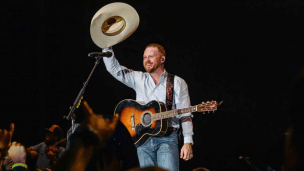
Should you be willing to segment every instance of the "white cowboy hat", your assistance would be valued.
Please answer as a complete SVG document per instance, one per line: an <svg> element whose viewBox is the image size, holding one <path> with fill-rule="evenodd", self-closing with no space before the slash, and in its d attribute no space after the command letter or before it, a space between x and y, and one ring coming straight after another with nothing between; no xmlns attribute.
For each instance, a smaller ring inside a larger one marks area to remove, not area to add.
<svg viewBox="0 0 304 171"><path fill-rule="evenodd" d="M131 6L125 3L119 2L114 2L116 3L111 3L102 7L102 8L98 10L94 16L91 21L91 25L90 30L91 37L94 43L101 48L106 48L114 45L124 40L130 36L137 28L139 24L139 16L135 9Z"/></svg>

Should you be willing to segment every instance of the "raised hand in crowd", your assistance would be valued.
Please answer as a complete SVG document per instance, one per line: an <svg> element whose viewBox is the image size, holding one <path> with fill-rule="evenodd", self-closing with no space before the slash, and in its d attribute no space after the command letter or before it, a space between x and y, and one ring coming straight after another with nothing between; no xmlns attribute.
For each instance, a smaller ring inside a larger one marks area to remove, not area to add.
<svg viewBox="0 0 304 171"><path fill-rule="evenodd" d="M19 143L15 142L13 142L9 150L8 149L8 154L10 158L13 162L12 169L15 170L25 170L27 169L26 160L26 151L24 146Z"/></svg>
<svg viewBox="0 0 304 171"><path fill-rule="evenodd" d="M26 160L26 152L24 146L23 146L19 143L15 142L11 143L11 140L14 132L15 126L13 123L11 123L8 131L4 129L0 129L0 151L1 161L0 166L1 164L0 171L2 168L2 161L5 159L4 163L8 165L4 167L7 169L8 168L13 170L24 171L27 169L27 165L25 164Z"/></svg>
<svg viewBox="0 0 304 171"><path fill-rule="evenodd" d="M11 145L11 142L12 136L14 132L14 128L15 128L13 123L11 123L9 127L9 128L8 132L6 129L0 129L0 156L1 160L3 160L5 156L6 156Z"/></svg>
<svg viewBox="0 0 304 171"><path fill-rule="evenodd" d="M8 153L11 159L14 163L21 163L25 164L26 162L26 154L25 147L19 143L15 142L13 142L9 150L8 149Z"/></svg>
<svg viewBox="0 0 304 171"><path fill-rule="evenodd" d="M118 114L117 114L111 119L107 119L109 118L104 119L102 115L96 115L90 107L86 101L83 102L86 116L83 123L85 125L87 125L90 130L97 134L100 139L101 142L104 142L110 139L110 138L114 132L119 118Z"/></svg>
<svg viewBox="0 0 304 171"><path fill-rule="evenodd" d="M96 115L85 100L83 103L85 114L85 118L83 122L83 130L80 138L78 138L74 144L68 149L58 161L54 169L54 170L67 171L73 170L82 171L86 169L95 151L102 148L106 141L108 141L114 132L118 121L119 116L115 115L112 119L104 119L102 115ZM112 170L119 170L119 168L115 168L103 165L103 168L108 167ZM100 165L97 163L92 163L95 165Z"/></svg>

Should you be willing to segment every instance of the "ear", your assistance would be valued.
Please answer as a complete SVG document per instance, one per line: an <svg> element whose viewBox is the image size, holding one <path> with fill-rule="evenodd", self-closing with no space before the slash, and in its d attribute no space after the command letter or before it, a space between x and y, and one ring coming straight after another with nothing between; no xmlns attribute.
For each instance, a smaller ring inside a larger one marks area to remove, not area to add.
<svg viewBox="0 0 304 171"><path fill-rule="evenodd" d="M165 63L165 56L161 56L161 63Z"/></svg>

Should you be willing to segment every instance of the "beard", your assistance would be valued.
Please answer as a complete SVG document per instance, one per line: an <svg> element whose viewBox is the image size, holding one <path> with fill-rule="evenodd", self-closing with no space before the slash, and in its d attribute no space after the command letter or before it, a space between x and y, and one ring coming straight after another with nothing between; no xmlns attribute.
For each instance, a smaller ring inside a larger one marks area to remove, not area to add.
<svg viewBox="0 0 304 171"><path fill-rule="evenodd" d="M160 68L161 63L159 62L154 63L150 63L146 62L144 66L145 70L149 73L153 73L159 66ZM149 68L146 66L147 64L150 65Z"/></svg>
<svg viewBox="0 0 304 171"><path fill-rule="evenodd" d="M154 66L147 68L145 65L144 67L146 71L146 72L150 73L154 71L155 71L155 70Z"/></svg>

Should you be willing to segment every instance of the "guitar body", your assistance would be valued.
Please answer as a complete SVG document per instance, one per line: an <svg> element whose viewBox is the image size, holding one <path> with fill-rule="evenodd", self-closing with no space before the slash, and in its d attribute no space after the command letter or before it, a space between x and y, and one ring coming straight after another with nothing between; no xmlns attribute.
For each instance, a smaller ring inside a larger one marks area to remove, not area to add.
<svg viewBox="0 0 304 171"><path fill-rule="evenodd" d="M160 136L164 135L167 131L168 126L167 119L163 119L154 121L151 120L152 115L156 113L160 113L161 112L166 111L166 106L162 103L157 102L159 101L151 101L146 104L141 104L134 100L127 99L120 102L116 107L114 114L119 114L120 120L128 130L134 142L134 145L137 147L144 143L150 136Z"/></svg>

